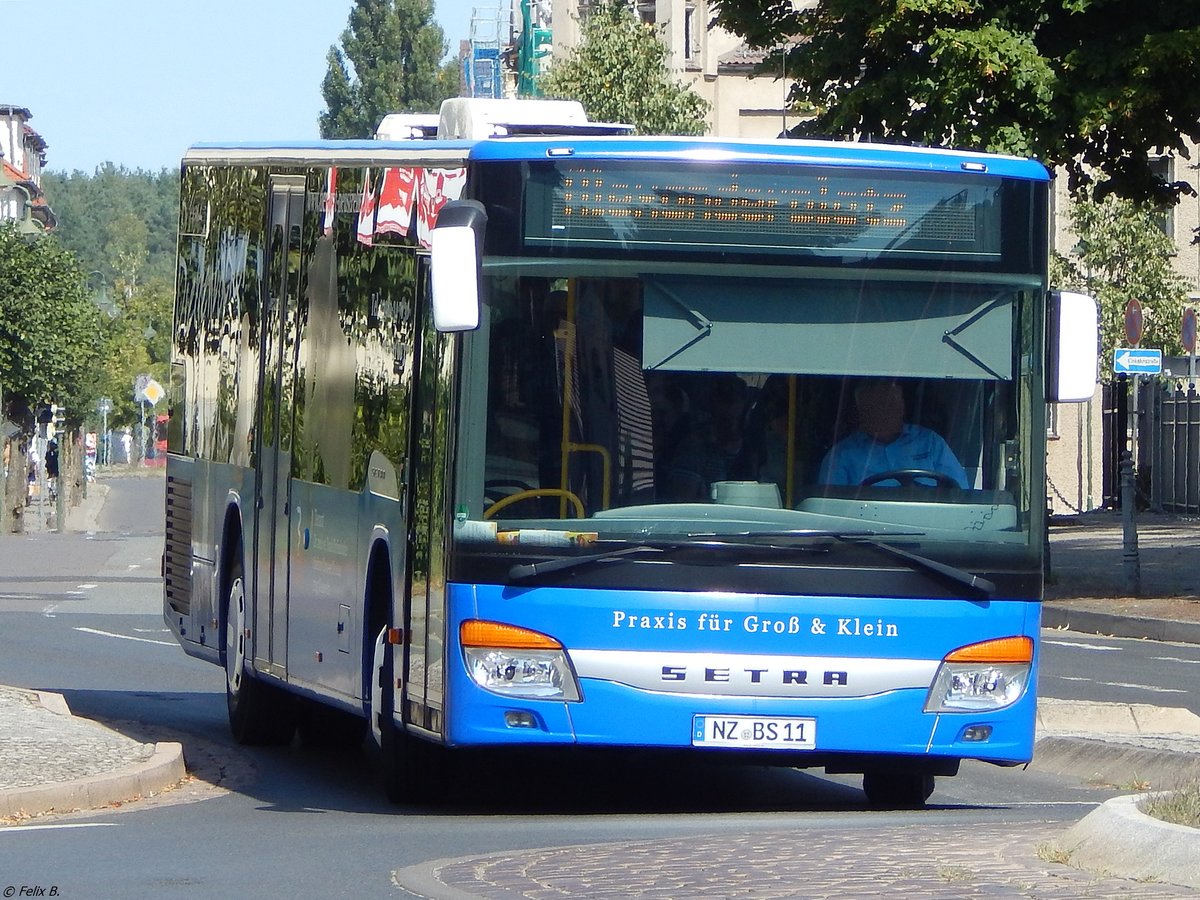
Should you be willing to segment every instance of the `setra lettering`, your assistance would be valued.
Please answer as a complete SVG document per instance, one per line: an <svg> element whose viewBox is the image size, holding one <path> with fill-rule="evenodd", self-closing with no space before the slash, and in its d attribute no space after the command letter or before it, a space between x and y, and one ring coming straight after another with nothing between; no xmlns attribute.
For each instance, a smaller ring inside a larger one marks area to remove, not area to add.
<svg viewBox="0 0 1200 900"><path fill-rule="evenodd" d="M725 683L758 684L771 683L806 686L810 684L810 671L801 669L787 669L776 671L760 668L748 668L737 671L736 678L734 671L728 668L704 667L700 673L690 673L687 666L661 666L661 682L687 682L691 680L699 680L708 683ZM826 670L819 673L820 680L823 685L846 687L850 684L848 671Z"/></svg>

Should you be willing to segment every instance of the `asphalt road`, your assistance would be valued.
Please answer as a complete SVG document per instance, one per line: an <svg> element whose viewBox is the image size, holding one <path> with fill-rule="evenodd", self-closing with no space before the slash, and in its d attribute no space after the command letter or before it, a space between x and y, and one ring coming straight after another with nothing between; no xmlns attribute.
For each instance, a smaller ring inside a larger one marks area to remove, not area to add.
<svg viewBox="0 0 1200 900"><path fill-rule="evenodd" d="M1072 632L1043 632L1039 691L1041 696L1067 700L1092 700L1185 708L1200 715L1200 646L1189 644L1171 644L1135 639L1085 635Z"/></svg>

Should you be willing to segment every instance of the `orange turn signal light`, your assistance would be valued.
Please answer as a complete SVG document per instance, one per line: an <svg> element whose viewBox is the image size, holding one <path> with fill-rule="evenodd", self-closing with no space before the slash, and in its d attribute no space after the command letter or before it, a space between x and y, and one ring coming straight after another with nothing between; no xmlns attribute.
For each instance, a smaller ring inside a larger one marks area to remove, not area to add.
<svg viewBox="0 0 1200 900"><path fill-rule="evenodd" d="M559 641L542 633L512 625L498 622L472 619L464 621L460 628L460 639L463 647L487 647L517 649L544 649L557 650L563 648Z"/></svg>
<svg viewBox="0 0 1200 900"><path fill-rule="evenodd" d="M1033 654L1033 640L1026 636L1012 636L985 641L959 648L945 656L945 662L988 663L1031 663Z"/></svg>

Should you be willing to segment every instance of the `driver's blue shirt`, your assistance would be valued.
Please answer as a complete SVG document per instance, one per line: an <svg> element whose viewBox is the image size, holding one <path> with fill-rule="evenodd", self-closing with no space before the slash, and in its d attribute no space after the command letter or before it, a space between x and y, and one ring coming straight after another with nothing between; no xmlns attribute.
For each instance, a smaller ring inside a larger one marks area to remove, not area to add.
<svg viewBox="0 0 1200 900"><path fill-rule="evenodd" d="M833 446L826 455L820 467L818 478L821 483L833 485L858 485L871 476L891 471L921 469L939 472L954 480L960 488L968 489L968 479L964 469L942 437L932 430L919 425L905 424L900 434L890 442L880 442L861 431L856 431ZM898 484L894 479L878 482L883 486L894 486ZM919 477L916 483L923 483Z"/></svg>

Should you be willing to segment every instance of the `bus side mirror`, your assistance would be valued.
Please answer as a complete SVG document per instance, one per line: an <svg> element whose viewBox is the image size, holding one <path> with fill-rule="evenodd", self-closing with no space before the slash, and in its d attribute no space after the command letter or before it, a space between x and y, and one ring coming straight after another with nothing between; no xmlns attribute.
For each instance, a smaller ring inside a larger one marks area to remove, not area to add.
<svg viewBox="0 0 1200 900"><path fill-rule="evenodd" d="M1072 292L1052 292L1049 297L1047 381L1047 402L1083 402L1094 397L1097 381L1099 334L1097 302L1090 296Z"/></svg>
<svg viewBox="0 0 1200 900"><path fill-rule="evenodd" d="M440 332L468 331L479 327L481 297L482 251L487 215L482 204L472 199L447 202L440 211L430 238L432 310L435 329Z"/></svg>

